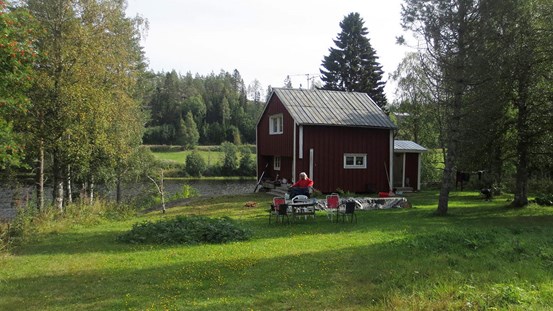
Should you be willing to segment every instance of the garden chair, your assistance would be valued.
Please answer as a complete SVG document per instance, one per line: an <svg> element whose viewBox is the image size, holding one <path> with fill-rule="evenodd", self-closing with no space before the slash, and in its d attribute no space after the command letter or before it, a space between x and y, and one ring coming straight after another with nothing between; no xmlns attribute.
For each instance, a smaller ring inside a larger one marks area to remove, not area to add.
<svg viewBox="0 0 553 311"><path fill-rule="evenodd" d="M274 215L276 217L276 221L277 223L280 218L282 222L286 216L288 222L289 222L288 209L285 198L281 197L275 197L272 202L269 217L269 223L271 223L271 220Z"/></svg>
<svg viewBox="0 0 553 311"><path fill-rule="evenodd" d="M347 218L351 219L350 220L350 224L352 222L355 217L355 223L357 223L357 216L355 213L355 211L357 203L352 200L350 200L345 203L345 208L343 209L339 209L338 212L337 216L338 220L341 217L344 223Z"/></svg>
<svg viewBox="0 0 553 311"><path fill-rule="evenodd" d="M328 218L332 221L333 217L337 217L340 205L340 199L338 194L334 193L326 196L325 209Z"/></svg>

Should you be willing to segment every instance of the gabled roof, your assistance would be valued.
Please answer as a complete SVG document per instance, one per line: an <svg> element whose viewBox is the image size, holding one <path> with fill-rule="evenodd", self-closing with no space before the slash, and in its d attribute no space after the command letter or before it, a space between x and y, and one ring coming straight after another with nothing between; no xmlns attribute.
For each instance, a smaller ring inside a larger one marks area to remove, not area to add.
<svg viewBox="0 0 553 311"><path fill-rule="evenodd" d="M400 140L394 140L394 152L420 153L428 151L427 150L427 149L412 141Z"/></svg>
<svg viewBox="0 0 553 311"><path fill-rule="evenodd" d="M316 125L339 126L364 127L384 128L388 129L397 127L366 93L322 90L289 89L287 88L274 88L272 97L276 94L292 117L298 125Z"/></svg>

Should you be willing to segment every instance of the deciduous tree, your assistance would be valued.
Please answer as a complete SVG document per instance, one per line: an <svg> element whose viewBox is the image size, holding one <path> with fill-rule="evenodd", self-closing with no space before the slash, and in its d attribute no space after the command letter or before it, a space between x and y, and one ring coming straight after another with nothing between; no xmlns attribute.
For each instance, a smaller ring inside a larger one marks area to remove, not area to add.
<svg viewBox="0 0 553 311"><path fill-rule="evenodd" d="M9 2L0 1L0 169L20 167L23 163L24 153L22 137L14 128L13 120L17 120L27 113L29 106L29 100L25 93L31 84L33 64L37 57L35 42L36 31L36 23L29 13L22 8L9 7Z"/></svg>
<svg viewBox="0 0 553 311"><path fill-rule="evenodd" d="M467 90L474 81L470 50L478 40L475 25L479 18L477 2L473 0L406 0L402 10L402 22L405 29L410 29L426 42L426 54L432 57L428 60L432 63L424 67L427 71L427 75L435 81L435 85L441 88L439 94L446 94L440 100L440 105L444 112L441 122L444 126L443 146L445 151L445 162L439 199L437 213L444 216L448 210L448 201L453 179L455 167L457 161L460 136L459 134L462 124L463 109L467 101Z"/></svg>

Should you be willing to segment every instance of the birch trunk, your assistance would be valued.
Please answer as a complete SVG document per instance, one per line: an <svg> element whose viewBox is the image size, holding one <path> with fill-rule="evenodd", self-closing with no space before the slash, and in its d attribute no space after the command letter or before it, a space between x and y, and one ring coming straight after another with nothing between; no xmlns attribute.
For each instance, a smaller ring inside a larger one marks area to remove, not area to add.
<svg viewBox="0 0 553 311"><path fill-rule="evenodd" d="M39 141L39 151L38 168L36 174L36 189L37 209L41 212L44 208L44 143L41 138Z"/></svg>
<svg viewBox="0 0 553 311"><path fill-rule="evenodd" d="M72 197L72 191L71 172L71 165L67 165L66 171L65 186L66 200L66 204L70 204L73 202Z"/></svg>
<svg viewBox="0 0 553 311"><path fill-rule="evenodd" d="M63 174L57 156L54 156L53 175L54 175L53 186L53 192L54 204L57 209L61 212L63 212L64 191L63 178Z"/></svg>

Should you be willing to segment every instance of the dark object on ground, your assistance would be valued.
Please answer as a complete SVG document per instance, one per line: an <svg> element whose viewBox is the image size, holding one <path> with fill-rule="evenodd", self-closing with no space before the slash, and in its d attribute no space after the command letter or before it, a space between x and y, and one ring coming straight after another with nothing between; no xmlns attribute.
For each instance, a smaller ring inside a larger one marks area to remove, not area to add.
<svg viewBox="0 0 553 311"><path fill-rule="evenodd" d="M481 189L480 194L484 197L485 201L491 201L492 197L492 189L488 188L483 188L485 189Z"/></svg>
<svg viewBox="0 0 553 311"><path fill-rule="evenodd" d="M456 174L456 182L455 184L456 190L459 183L461 184L461 191L463 191L463 187L465 182L469 182L470 178L470 174L469 172L465 172L457 171Z"/></svg>

